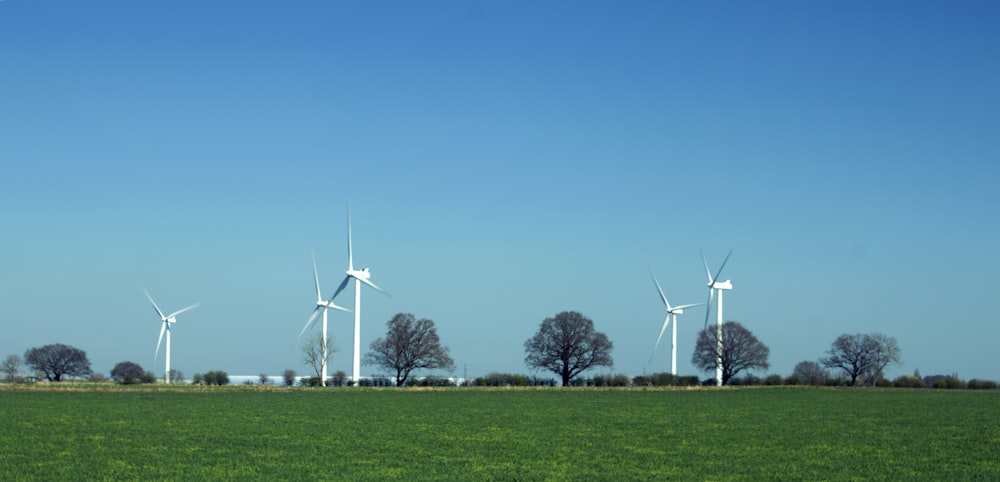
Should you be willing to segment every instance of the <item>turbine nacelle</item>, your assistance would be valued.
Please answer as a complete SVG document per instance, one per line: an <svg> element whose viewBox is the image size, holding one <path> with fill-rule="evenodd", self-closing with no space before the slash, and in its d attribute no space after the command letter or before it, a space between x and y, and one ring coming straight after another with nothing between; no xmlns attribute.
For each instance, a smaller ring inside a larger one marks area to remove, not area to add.
<svg viewBox="0 0 1000 482"><path fill-rule="evenodd" d="M709 283L708 285L710 289L723 290L732 290L733 288L732 284L730 280L725 280L725 281Z"/></svg>

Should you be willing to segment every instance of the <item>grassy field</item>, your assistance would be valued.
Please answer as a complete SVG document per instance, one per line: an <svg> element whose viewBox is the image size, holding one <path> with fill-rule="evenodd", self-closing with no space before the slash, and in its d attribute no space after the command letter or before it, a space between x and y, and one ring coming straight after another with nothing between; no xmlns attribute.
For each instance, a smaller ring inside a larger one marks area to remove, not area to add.
<svg viewBox="0 0 1000 482"><path fill-rule="evenodd" d="M614 389L285 389L149 387L133 389L0 390L0 469L4 480L82 480L217 479L298 480L486 479L495 480L847 480L1000 480L1000 391L953 390L769 388L670 390Z"/></svg>

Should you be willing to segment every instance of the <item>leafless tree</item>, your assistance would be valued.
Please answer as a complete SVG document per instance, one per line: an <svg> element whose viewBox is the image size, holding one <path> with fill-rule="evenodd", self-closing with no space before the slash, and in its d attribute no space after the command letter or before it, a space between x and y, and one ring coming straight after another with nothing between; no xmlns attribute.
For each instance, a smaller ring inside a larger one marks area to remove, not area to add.
<svg viewBox="0 0 1000 482"><path fill-rule="evenodd" d="M325 360L324 358L323 339L322 334L317 333L310 336L304 343L302 347L303 362L314 369L317 378L321 376L323 364L328 362L333 353L338 351L337 347L333 346L334 338L329 335L325 341L327 347Z"/></svg>
<svg viewBox="0 0 1000 482"><path fill-rule="evenodd" d="M285 386L290 387L294 386L296 379L296 374L294 370L290 369L286 369L282 375Z"/></svg>
<svg viewBox="0 0 1000 482"><path fill-rule="evenodd" d="M850 378L850 385L857 385L859 381L863 382L875 383L882 375L886 367L892 363L898 363L901 359L901 353L895 339L882 334L875 333L871 334L844 334L838 337L827 352L829 356L820 360L826 368L838 368L844 371Z"/></svg>
<svg viewBox="0 0 1000 482"><path fill-rule="evenodd" d="M21 358L16 354L12 354L5 359L3 365L3 371L6 375L7 382L15 382L21 366L22 362Z"/></svg>
<svg viewBox="0 0 1000 482"><path fill-rule="evenodd" d="M723 386L737 374L743 370L760 369L765 370L769 368L769 348L757 339L751 332L738 322L728 321L722 325L722 350L721 354L722 376ZM692 363L698 368L708 372L714 372L717 366L718 348L717 337L718 331L716 326L710 326L699 333L692 359Z"/></svg>
<svg viewBox="0 0 1000 482"><path fill-rule="evenodd" d="M537 333L526 341L524 345L526 354L525 362L529 367L545 369L553 372L561 377L563 386L568 386L571 380L585 370L597 366L614 366L611 354L613 344L604 333L595 331L593 321L578 312L572 311L564 311L551 318L544 319Z"/></svg>
<svg viewBox="0 0 1000 482"><path fill-rule="evenodd" d="M820 364L814 361L802 361L795 365L793 371L793 375L797 376L802 381L800 382L809 385L824 385L826 382L826 374Z"/></svg>
<svg viewBox="0 0 1000 482"><path fill-rule="evenodd" d="M399 313L387 322L387 334L385 338L378 338L370 344L371 351L364 356L364 363L395 371L397 386L403 386L412 371L418 369L454 369L454 361L448 354L449 348L442 346L433 321L428 319L416 320L413 314Z"/></svg>
<svg viewBox="0 0 1000 482"><path fill-rule="evenodd" d="M73 376L84 377L91 373L90 363L84 351L74 347L61 344L51 344L40 347L32 348L26 351L24 358L25 363L33 369L44 374L49 381L61 381L64 376Z"/></svg>

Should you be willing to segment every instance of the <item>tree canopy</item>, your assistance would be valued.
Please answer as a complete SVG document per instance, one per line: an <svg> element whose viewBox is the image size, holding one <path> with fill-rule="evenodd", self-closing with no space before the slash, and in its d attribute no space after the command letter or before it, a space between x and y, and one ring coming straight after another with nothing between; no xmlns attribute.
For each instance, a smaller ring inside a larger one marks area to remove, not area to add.
<svg viewBox="0 0 1000 482"><path fill-rule="evenodd" d="M370 346L370 352L365 355L364 363L381 367L395 372L397 386L404 385L412 371L419 369L454 369L454 361L448 354L448 347L442 346L433 321L428 319L416 320L414 315L407 313L399 313L387 322L387 333L385 337L374 340Z"/></svg>
<svg viewBox="0 0 1000 482"><path fill-rule="evenodd" d="M57 343L29 349L25 352L24 362L33 369L44 374L49 381L61 381L64 376L85 377L91 373L90 363L84 351L74 347Z"/></svg>
<svg viewBox="0 0 1000 482"><path fill-rule="evenodd" d="M134 384L143 383L145 371L140 365L130 361L125 361L115 365L111 372L111 376L117 383L124 384Z"/></svg>
<svg viewBox="0 0 1000 482"><path fill-rule="evenodd" d="M761 342L744 326L734 321L727 321L722 326L722 349L721 354L722 376L722 385L727 384L735 375L744 370L757 369L765 370L769 368L769 348ZM716 370L718 354L718 330L716 326L709 326L699 333L694 352L692 356L692 362L696 367L705 371L712 372Z"/></svg>
<svg viewBox="0 0 1000 482"><path fill-rule="evenodd" d="M549 370L561 377L563 386L567 386L573 378L589 368L597 366L614 366L611 354L613 344L604 333L595 331L593 321L578 312L565 310L554 317L544 319L537 333L526 341L524 345L526 354L525 363L530 367Z"/></svg>
<svg viewBox="0 0 1000 482"><path fill-rule="evenodd" d="M878 333L870 334L843 334L836 339L827 352L828 356L820 360L826 368L838 368L844 371L850 378L850 385L856 385L860 382L873 384L884 377L884 370L889 364L901 362L901 352L895 338Z"/></svg>

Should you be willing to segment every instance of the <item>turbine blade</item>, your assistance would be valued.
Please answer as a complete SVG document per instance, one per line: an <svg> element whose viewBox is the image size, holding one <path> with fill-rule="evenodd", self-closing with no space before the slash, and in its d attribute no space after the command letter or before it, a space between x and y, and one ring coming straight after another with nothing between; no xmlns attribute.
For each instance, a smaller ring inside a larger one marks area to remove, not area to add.
<svg viewBox="0 0 1000 482"><path fill-rule="evenodd" d="M713 281L718 280L725 265L732 253L732 250L730 250L720 267Z"/></svg>
<svg viewBox="0 0 1000 482"><path fill-rule="evenodd" d="M647 366L651 364L654 355L656 351L664 333L669 323L670 315L668 314L664 321L660 332L650 356L649 362L647 362Z"/></svg>
<svg viewBox="0 0 1000 482"><path fill-rule="evenodd" d="M200 306L200 302L195 304L191 305L175 312L169 315L167 318L173 318L179 315L180 314Z"/></svg>
<svg viewBox="0 0 1000 482"><path fill-rule="evenodd" d="M144 293L151 303L159 317L163 320L166 319L166 318L162 312L158 307L155 302L152 298L148 291L144 289Z"/></svg>
<svg viewBox="0 0 1000 482"><path fill-rule="evenodd" d="M348 283L351 278L351 276L347 275L344 279L332 296L330 299L331 303L336 296L344 290Z"/></svg>
<svg viewBox="0 0 1000 482"><path fill-rule="evenodd" d="M300 331L299 338L310 328L313 323L317 318L319 314L324 308L323 306L317 306L312 312L304 326L302 330Z"/></svg>
<svg viewBox="0 0 1000 482"><path fill-rule="evenodd" d="M650 273L659 292L662 301L669 311L671 310L669 303L655 275L656 274Z"/></svg>
<svg viewBox="0 0 1000 482"><path fill-rule="evenodd" d="M312 257L314 276L315 286L317 294L317 302L322 301L321 291L318 277L318 273L315 255L315 251L313 249L312 253Z"/></svg>
<svg viewBox="0 0 1000 482"><path fill-rule="evenodd" d="M161 328L156 349L154 356L154 362L158 357L158 352L162 342L168 323L164 320L161 325Z"/></svg>
<svg viewBox="0 0 1000 482"><path fill-rule="evenodd" d="M661 330L654 346L654 351L657 349L663 335L669 324L670 319L670 315L668 314L664 321L663 326L662 324Z"/></svg>
<svg viewBox="0 0 1000 482"><path fill-rule="evenodd" d="M713 282L714 284L714 279L712 278L710 270L706 259L703 253L703 251L700 251L704 266L706 270L706 274L708 278L708 282L710 286Z"/></svg>
<svg viewBox="0 0 1000 482"><path fill-rule="evenodd" d="M714 289L710 288L709 292L709 296L708 300L706 304L706 312L704 328L702 329L707 329L708 323L709 318L711 313L712 301L714 297Z"/></svg>
<svg viewBox="0 0 1000 482"><path fill-rule="evenodd" d="M349 271L354 271L353 266L352 243L351 220L351 215L350 204L348 204L348 243L349 265Z"/></svg>
<svg viewBox="0 0 1000 482"><path fill-rule="evenodd" d="M355 278L357 279L363 283L367 285L388 296L390 294L384 290L376 285L372 282L367 279L363 278Z"/></svg>
<svg viewBox="0 0 1000 482"><path fill-rule="evenodd" d="M697 303L693 304L689 304L673 307L673 310L676 310L689 308L702 305L702 303Z"/></svg>

